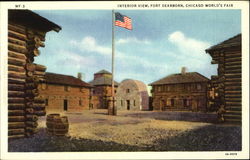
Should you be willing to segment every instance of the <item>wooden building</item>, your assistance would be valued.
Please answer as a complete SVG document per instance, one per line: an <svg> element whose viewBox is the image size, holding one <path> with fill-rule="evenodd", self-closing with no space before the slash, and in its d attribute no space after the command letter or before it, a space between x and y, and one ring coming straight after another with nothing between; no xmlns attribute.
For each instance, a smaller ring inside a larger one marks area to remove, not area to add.
<svg viewBox="0 0 250 160"><path fill-rule="evenodd" d="M202 75L196 72L186 72L186 68L182 68L182 72L178 74L172 74L165 77L150 84L148 84L152 86L152 91L151 89L153 101L152 105L154 110L167 110L173 111L177 110L184 111L206 111L207 101L207 84L209 80L209 79Z"/></svg>
<svg viewBox="0 0 250 160"><path fill-rule="evenodd" d="M206 50L206 53L209 53L212 58L212 64L218 64L218 70L217 68L218 75L212 77L211 82L209 85L209 90L211 93L209 99L209 105L217 110L220 116L220 120L228 122L241 122L241 118L242 104L241 105L242 97L242 89L241 85L242 71L242 63L241 34L237 35L214 46L213 46Z"/></svg>
<svg viewBox="0 0 250 160"><path fill-rule="evenodd" d="M149 110L149 97L147 89L147 86L142 82L137 80L127 79L122 81L117 89L116 98L116 105L118 110Z"/></svg>
<svg viewBox="0 0 250 160"><path fill-rule="evenodd" d="M45 75L45 81L39 84L39 87L38 87L41 97L45 99L46 105L46 111L49 112L59 112L63 111L76 112L80 112L84 110L89 109L90 99L90 93L91 85L83 81L82 81L80 76L76 78L72 76L59 74L51 73L47 72Z"/></svg>
<svg viewBox="0 0 250 160"><path fill-rule="evenodd" d="M94 78L93 80L89 82L93 87L91 95L92 95L91 100L91 108L104 109L108 109L108 101L112 94L112 74L109 72L105 70L102 70L94 74ZM115 93L118 86L118 84L119 83L115 82Z"/></svg>
<svg viewBox="0 0 250 160"><path fill-rule="evenodd" d="M8 138L18 138L22 137L29 136L37 132L37 122L38 116L45 116L45 103L44 99L40 96L37 88L39 81L43 81L46 67L38 64L34 64L34 57L39 55L40 53L38 49L40 47L44 47L45 36L47 32L53 30L57 32L61 31L61 27L41 16L31 11L27 10L9 10L8 13Z"/></svg>

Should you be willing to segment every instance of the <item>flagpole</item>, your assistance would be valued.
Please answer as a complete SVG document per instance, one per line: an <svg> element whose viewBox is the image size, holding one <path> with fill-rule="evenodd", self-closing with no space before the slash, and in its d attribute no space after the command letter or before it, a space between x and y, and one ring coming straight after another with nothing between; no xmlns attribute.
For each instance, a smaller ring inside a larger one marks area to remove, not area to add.
<svg viewBox="0 0 250 160"><path fill-rule="evenodd" d="M112 103L112 110L111 108L112 115L116 115L115 106L114 87L114 66L115 50L115 14L113 9L112 11L112 101L111 99Z"/></svg>

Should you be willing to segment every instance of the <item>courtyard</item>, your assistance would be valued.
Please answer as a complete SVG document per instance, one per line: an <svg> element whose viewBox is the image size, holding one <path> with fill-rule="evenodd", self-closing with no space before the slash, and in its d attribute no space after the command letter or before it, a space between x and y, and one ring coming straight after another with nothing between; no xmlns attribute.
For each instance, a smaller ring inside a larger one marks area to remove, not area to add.
<svg viewBox="0 0 250 160"><path fill-rule="evenodd" d="M51 136L46 130L46 117L41 117L38 122L38 133L29 138L17 139L9 140L9 144L8 148L9 152L37 152L90 151L241 151L241 125L224 124L214 123L216 119L216 114L208 113L180 112L175 112L141 111L119 111L117 116L107 116L107 110L86 110L80 113L61 112L61 115L67 116L70 124L69 131L66 136Z"/></svg>

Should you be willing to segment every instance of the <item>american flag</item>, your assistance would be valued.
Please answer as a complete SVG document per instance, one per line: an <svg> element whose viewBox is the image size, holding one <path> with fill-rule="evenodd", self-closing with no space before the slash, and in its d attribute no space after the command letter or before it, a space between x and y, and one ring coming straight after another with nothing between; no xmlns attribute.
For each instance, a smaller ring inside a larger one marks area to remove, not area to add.
<svg viewBox="0 0 250 160"><path fill-rule="evenodd" d="M122 27L127 29L132 30L132 22L131 18L128 17L119 13L120 12L116 12L115 15L115 26L117 26Z"/></svg>

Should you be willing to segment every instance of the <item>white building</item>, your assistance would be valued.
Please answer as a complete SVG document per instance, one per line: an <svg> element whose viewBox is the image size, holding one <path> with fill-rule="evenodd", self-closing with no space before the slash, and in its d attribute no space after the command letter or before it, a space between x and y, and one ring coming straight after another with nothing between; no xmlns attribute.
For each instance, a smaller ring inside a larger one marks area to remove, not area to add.
<svg viewBox="0 0 250 160"><path fill-rule="evenodd" d="M117 109L120 110L148 110L149 108L149 101L148 103L149 97L147 87L143 82L137 80L127 79L125 80L124 80L120 83L116 93L116 101Z"/></svg>

